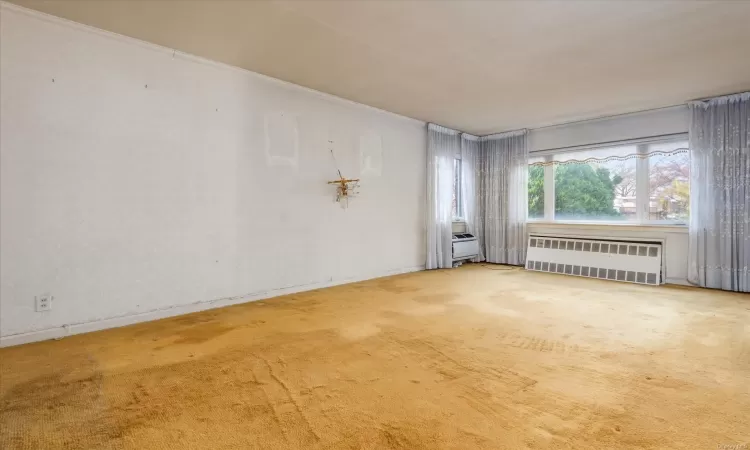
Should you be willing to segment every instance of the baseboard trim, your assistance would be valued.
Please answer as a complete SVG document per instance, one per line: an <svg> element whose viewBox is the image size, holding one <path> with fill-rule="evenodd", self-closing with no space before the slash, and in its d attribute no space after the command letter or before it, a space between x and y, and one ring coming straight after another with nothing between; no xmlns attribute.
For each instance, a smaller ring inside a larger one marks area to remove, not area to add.
<svg viewBox="0 0 750 450"><path fill-rule="evenodd" d="M667 277L665 280L665 284L679 285L684 286L695 286L691 284L685 279L679 278L673 278Z"/></svg>
<svg viewBox="0 0 750 450"><path fill-rule="evenodd" d="M425 270L424 265L391 270L370 276L356 277L312 283L246 294L239 296L205 301L183 305L114 317L88 322L68 324L62 326L4 336L0 337L0 348L53 339L60 339L68 336L114 328L212 309L271 298L279 296L335 286L389 276L403 274Z"/></svg>

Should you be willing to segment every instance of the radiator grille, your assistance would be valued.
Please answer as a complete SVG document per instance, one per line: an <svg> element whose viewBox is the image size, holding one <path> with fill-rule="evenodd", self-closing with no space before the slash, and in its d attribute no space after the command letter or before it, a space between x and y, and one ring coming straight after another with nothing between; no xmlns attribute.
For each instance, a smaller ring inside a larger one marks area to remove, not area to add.
<svg viewBox="0 0 750 450"><path fill-rule="evenodd" d="M661 245L657 243L619 242L532 236L529 239L526 268L529 270L633 283L656 285L661 282Z"/></svg>

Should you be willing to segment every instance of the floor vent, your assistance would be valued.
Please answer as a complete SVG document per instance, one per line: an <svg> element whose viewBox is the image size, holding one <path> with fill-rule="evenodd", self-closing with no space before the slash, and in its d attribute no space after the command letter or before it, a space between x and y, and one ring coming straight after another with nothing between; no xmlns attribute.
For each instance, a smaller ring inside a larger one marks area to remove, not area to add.
<svg viewBox="0 0 750 450"><path fill-rule="evenodd" d="M550 237L530 236L528 245L526 269L529 270L641 284L657 285L661 283L662 246L658 243L646 243L619 241L604 241Z"/></svg>

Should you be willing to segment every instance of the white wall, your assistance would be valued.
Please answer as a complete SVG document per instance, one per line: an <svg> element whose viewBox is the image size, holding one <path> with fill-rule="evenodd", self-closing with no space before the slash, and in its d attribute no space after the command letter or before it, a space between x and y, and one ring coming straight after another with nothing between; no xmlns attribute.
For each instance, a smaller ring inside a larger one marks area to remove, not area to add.
<svg viewBox="0 0 750 450"><path fill-rule="evenodd" d="M0 335L5 345L180 313L216 306L354 280L419 269L424 263L425 124L240 70L4 4L0 19L0 247ZM345 210L333 202L333 188L325 183L336 176L327 141L331 139L344 176L360 176L360 137L382 138L382 174L363 174L361 193ZM266 119L283 115L299 128L297 165L284 165L272 157L283 145L274 140L267 149ZM46 293L54 295L53 310L35 313L34 296Z"/></svg>
<svg viewBox="0 0 750 450"><path fill-rule="evenodd" d="M685 105L655 110L531 130L529 139L530 152L540 151L623 140L682 133L687 133L689 122L688 110ZM528 228L530 233L534 234L576 237L584 236L617 239L655 240L663 243L666 282L676 284L687 284L687 270L688 236L686 227L674 226L591 225L545 223L531 222Z"/></svg>

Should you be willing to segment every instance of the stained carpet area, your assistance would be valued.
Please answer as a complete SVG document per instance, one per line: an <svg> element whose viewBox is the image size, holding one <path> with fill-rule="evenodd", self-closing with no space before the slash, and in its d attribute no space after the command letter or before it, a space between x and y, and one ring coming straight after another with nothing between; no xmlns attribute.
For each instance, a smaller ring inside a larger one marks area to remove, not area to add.
<svg viewBox="0 0 750 450"><path fill-rule="evenodd" d="M639 286L518 270L502 271L473 265L455 270L420 272L303 293L122 328L0 350L0 449L283 449L292 448L519 449L534 448L607 449L710 449L750 443L750 296L689 288Z"/></svg>

